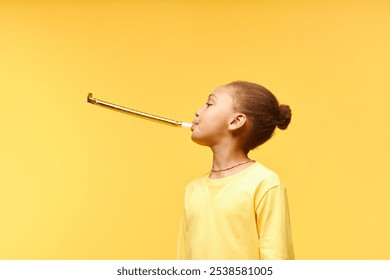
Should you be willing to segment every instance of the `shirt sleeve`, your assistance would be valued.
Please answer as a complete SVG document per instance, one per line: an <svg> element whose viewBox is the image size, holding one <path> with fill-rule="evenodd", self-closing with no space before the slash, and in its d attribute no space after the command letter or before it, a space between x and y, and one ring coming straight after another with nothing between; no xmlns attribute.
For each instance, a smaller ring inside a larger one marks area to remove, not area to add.
<svg viewBox="0 0 390 280"><path fill-rule="evenodd" d="M291 232L289 210L286 189L281 185L277 185L277 186L270 188L263 196L256 210L257 218L257 227L259 238L260 259L267 260L283 260L294 259L294 253Z"/></svg>
<svg viewBox="0 0 390 280"><path fill-rule="evenodd" d="M184 213L183 213L180 224L178 237L177 254L177 259L180 260L184 260L185 258L185 247L186 243L185 232L185 217Z"/></svg>

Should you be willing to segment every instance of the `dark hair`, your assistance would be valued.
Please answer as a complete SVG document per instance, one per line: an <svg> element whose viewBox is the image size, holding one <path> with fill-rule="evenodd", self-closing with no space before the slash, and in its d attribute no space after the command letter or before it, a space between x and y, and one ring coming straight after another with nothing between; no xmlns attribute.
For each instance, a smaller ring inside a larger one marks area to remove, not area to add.
<svg viewBox="0 0 390 280"><path fill-rule="evenodd" d="M226 85L233 89L233 98L236 110L246 115L249 121L248 122L250 127L245 145L245 148L247 152L264 143L271 138L276 127L283 130L287 128L291 120L291 111L289 105L280 105L276 98L269 90L262 86L257 84L243 81L236 81Z"/></svg>

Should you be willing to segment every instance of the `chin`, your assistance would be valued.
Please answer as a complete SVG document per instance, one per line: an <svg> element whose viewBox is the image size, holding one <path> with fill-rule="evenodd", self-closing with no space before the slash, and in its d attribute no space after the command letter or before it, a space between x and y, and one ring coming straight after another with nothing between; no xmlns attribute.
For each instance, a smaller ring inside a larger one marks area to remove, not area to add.
<svg viewBox="0 0 390 280"><path fill-rule="evenodd" d="M194 136L194 132L191 136L191 140L197 144L204 146L208 146L210 145L206 142L208 141L203 141L205 140L198 137L197 138L195 134Z"/></svg>

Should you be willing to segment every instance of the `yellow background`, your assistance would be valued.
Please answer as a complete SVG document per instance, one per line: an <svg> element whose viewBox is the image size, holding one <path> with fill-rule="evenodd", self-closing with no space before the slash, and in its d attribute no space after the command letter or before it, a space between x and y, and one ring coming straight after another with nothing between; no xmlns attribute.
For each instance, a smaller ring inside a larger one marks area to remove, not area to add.
<svg viewBox="0 0 390 280"><path fill-rule="evenodd" d="M178 120L191 121L196 110L215 87L237 79L253 81L268 87L282 102L290 105L293 111L292 123L288 130L276 133L273 139L250 156L275 170L288 188L296 259L390 259L389 123L390 3L384 0L289 1L7 1L0 0L0 129L0 259L175 259L176 241L184 186L192 179L206 172L211 166L210 151L191 142L189 130L169 127L117 113L86 103L87 92L94 92L94 97L132 108Z"/></svg>

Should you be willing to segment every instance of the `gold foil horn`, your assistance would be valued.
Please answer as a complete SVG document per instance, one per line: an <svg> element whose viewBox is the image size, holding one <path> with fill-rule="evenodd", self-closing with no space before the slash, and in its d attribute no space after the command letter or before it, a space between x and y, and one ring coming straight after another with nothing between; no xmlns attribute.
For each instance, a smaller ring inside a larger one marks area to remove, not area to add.
<svg viewBox="0 0 390 280"><path fill-rule="evenodd" d="M117 105L104 101L94 98L93 99L92 93L89 93L87 98L87 102L96 105L117 111L137 117L168 125L178 127L189 128L193 125L191 123L183 122L169 119L153 115L135 110L124 107Z"/></svg>

